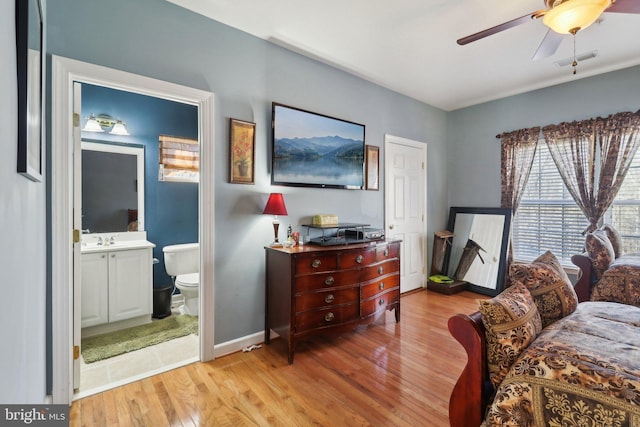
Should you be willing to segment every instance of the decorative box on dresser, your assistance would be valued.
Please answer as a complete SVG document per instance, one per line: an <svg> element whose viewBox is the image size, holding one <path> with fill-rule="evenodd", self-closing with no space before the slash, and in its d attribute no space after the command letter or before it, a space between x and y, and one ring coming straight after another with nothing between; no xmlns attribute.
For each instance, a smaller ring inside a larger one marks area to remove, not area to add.
<svg viewBox="0 0 640 427"><path fill-rule="evenodd" d="M387 310L395 310L396 323L400 321L400 241L378 241L365 243L331 246L304 245L289 248L277 247L266 247L266 296L265 319L265 343L269 345L272 330L288 343L288 363L293 363L295 348L297 342L318 334L342 332L352 329L359 325L373 322Z"/></svg>

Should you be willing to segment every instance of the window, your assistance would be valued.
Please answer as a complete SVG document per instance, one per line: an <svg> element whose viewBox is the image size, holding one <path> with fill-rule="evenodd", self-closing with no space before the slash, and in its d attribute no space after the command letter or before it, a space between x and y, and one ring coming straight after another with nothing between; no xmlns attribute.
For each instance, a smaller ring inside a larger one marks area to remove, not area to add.
<svg viewBox="0 0 640 427"><path fill-rule="evenodd" d="M531 261L547 250L551 250L564 265L572 265L570 256L583 252L584 246L584 237L582 233L589 225L584 215L575 203L565 186L558 172L544 140L540 139L529 179L519 207L514 219L512 233L515 259ZM611 207L604 217L604 221L613 225L620 233L623 239L623 253L640 253L640 156L635 156L624 182Z"/></svg>
<svg viewBox="0 0 640 427"><path fill-rule="evenodd" d="M605 216L604 221L611 224L621 234L623 242L623 253L640 253L640 155L636 155L633 160L629 170L612 206Z"/></svg>
<svg viewBox="0 0 640 427"><path fill-rule="evenodd" d="M570 260L572 255L583 252L584 238L582 234L589 224L584 215L576 204L566 188L551 156L545 142L541 139L538 144L530 176L521 201L513 222L512 236L515 260L531 261L547 250L551 250L561 263L567 265L572 265Z"/></svg>

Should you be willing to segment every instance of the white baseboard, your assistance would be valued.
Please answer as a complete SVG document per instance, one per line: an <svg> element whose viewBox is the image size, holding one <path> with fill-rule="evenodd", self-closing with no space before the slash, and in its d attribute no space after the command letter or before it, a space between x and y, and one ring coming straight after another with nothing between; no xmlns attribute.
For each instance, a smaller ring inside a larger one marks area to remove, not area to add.
<svg viewBox="0 0 640 427"><path fill-rule="evenodd" d="M252 334L229 341L219 344L214 345L214 357L221 357L233 353L240 351L244 348L252 345L264 343L264 332L257 332Z"/></svg>

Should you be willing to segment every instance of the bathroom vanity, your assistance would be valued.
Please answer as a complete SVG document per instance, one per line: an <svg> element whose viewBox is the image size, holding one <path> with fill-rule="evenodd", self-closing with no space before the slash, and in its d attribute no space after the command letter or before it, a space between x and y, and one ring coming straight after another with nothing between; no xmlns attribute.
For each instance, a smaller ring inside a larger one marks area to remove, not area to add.
<svg viewBox="0 0 640 427"><path fill-rule="evenodd" d="M152 268L153 260L152 251L155 245L146 240L146 232L126 232L122 233L97 233L83 236L81 248L81 272L82 276L81 295L81 324L83 337L89 336L150 322L152 311L153 286L152 281Z"/></svg>

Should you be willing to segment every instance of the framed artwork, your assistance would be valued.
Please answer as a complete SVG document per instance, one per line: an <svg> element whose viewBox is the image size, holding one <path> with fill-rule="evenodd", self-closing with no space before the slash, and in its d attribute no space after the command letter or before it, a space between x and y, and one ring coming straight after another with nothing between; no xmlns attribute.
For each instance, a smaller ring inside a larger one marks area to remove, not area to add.
<svg viewBox="0 0 640 427"><path fill-rule="evenodd" d="M230 121L230 183L247 184L254 184L254 174L255 170L254 166L255 154L255 123L243 121L231 118Z"/></svg>
<svg viewBox="0 0 640 427"><path fill-rule="evenodd" d="M375 146L367 145L366 148L366 190L379 190L379 147Z"/></svg>
<svg viewBox="0 0 640 427"><path fill-rule="evenodd" d="M16 0L15 4L16 20L16 46L18 103L17 104L18 119L17 172L29 179L37 182L42 181L43 152L42 147L41 129L42 117L42 49L42 14L40 0Z"/></svg>

